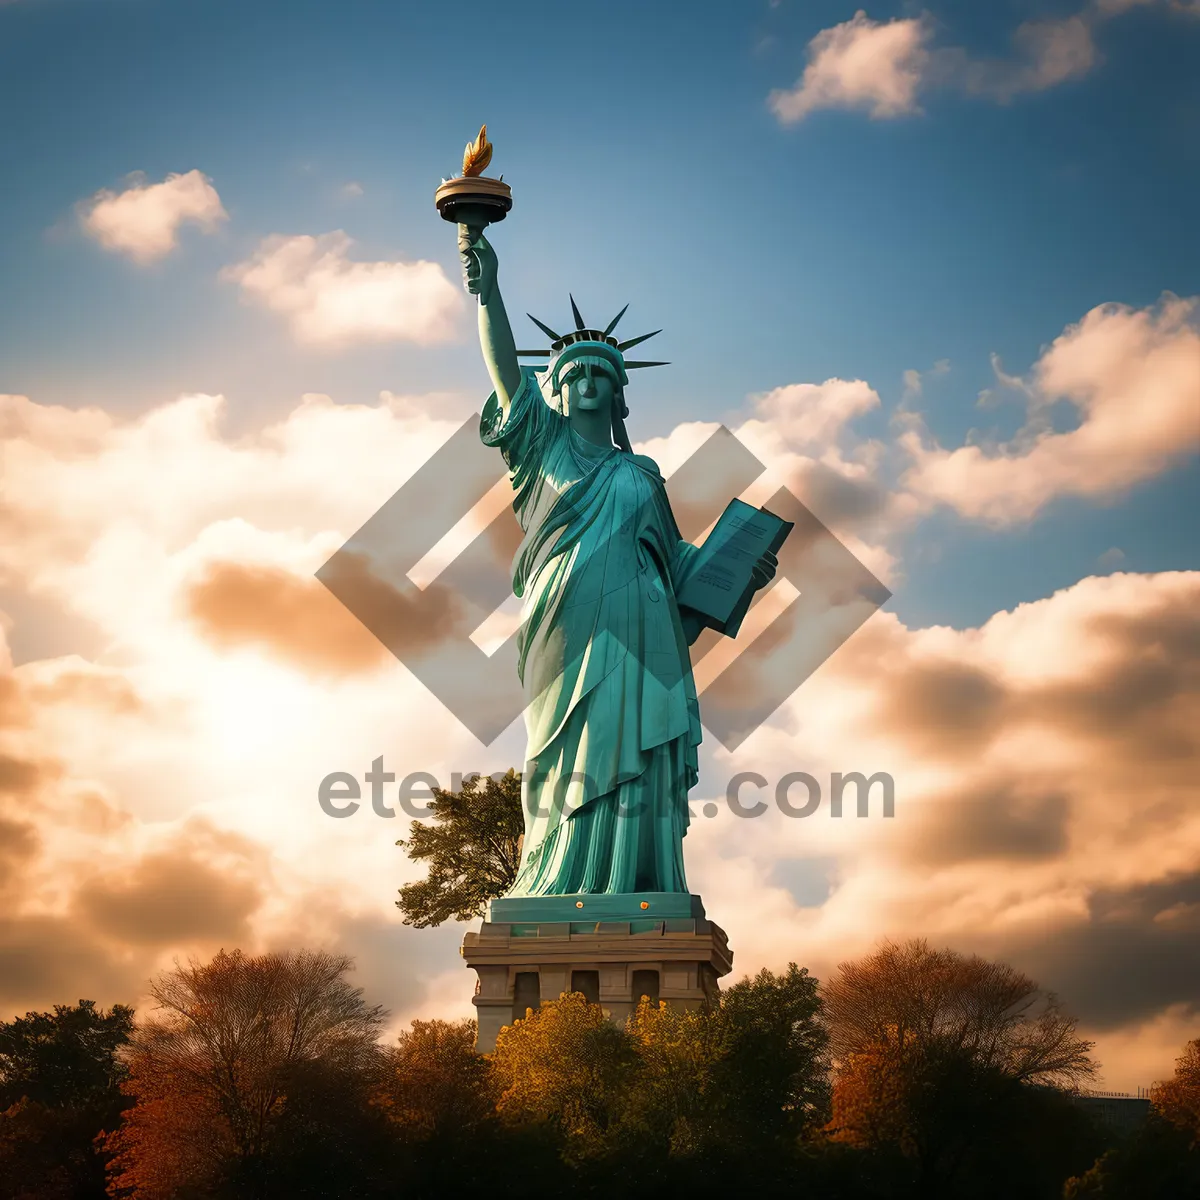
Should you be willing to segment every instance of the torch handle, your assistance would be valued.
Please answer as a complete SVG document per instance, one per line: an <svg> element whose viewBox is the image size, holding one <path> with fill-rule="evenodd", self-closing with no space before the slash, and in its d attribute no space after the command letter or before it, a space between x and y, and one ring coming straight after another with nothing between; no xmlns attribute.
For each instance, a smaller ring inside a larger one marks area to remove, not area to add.
<svg viewBox="0 0 1200 1200"><path fill-rule="evenodd" d="M465 257L471 245L482 233L486 226L482 224L474 225L463 223L458 223L458 247L460 255Z"/></svg>

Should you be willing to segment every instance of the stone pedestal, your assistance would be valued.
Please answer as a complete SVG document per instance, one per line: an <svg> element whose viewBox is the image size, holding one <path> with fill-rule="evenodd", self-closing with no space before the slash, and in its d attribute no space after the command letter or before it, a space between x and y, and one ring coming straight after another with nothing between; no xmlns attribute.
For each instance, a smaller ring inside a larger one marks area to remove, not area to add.
<svg viewBox="0 0 1200 1200"><path fill-rule="evenodd" d="M604 1008L615 1023L624 1024L643 994L687 1010L717 1003L719 978L731 972L732 958L724 931L706 919L698 897L646 895L628 897L564 897L495 901L479 931L466 933L461 951L466 964L479 975L474 998L478 1023L477 1050L490 1053L501 1029L545 1001L555 1000L564 992L579 991ZM559 909L583 919L591 907L600 910L590 919L545 920ZM657 908L692 913L697 915L653 915ZM526 907L533 920L518 920Z"/></svg>

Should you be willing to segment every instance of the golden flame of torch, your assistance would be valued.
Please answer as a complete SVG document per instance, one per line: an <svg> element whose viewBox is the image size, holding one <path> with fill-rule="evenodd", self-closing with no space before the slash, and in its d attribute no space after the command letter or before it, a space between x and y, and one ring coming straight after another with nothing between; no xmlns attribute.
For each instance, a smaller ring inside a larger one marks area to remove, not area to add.
<svg viewBox="0 0 1200 1200"><path fill-rule="evenodd" d="M479 176L489 164L492 158L493 146L486 138L486 124L481 127L477 137L474 141L467 144L464 151L463 166L463 177Z"/></svg>

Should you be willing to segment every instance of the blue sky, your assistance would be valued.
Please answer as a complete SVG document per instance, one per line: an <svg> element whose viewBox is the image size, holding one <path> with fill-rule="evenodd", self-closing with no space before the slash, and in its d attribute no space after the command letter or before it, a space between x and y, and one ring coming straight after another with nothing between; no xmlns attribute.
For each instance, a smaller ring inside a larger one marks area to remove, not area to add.
<svg viewBox="0 0 1200 1200"><path fill-rule="evenodd" d="M1010 436L1021 422L1020 406L976 407L979 390L995 385L989 355L1023 374L1046 344L1100 302L1150 306L1163 292L1200 293L1200 250L1193 199L1200 191L1200 19L1162 3L1139 4L1095 26L1096 64L1080 77L1000 101L949 86L922 92L919 112L884 120L856 110L821 110L788 127L767 106L770 92L795 85L813 36L853 17L853 5L830 3L611 3L601 8L545 3L439 5L257 0L18 0L0 7L0 162L7 185L0 200L0 389L43 402L136 414L189 390L224 393L230 431L251 430L314 390L344 401L373 401L379 392L488 391L472 337L429 347L396 342L331 351L297 346L275 314L247 306L219 272L269 235L347 231L357 258L437 261L457 281L453 233L433 212L431 192L484 118L516 200L512 218L493 231L510 311L564 321L568 288L586 313L607 317L630 300L629 327L665 329L655 344L673 367L640 375L630 397L634 437L664 434L682 419L729 419L748 395L796 382L864 378L884 404L860 422L863 432L885 437L907 371L950 362L915 402L942 445L959 445L972 428ZM946 514L922 523L905 548L906 576L891 605L907 622L964 625L1076 581L1112 546L1135 571L1194 567L1200 488L1194 458L1107 501L1057 499L1034 521L994 533ZM82 237L75 205L137 170L153 181L195 168L211 178L230 217L212 237L184 228L178 250L160 261L140 266ZM1068 17L1079 5L1022 2L871 6L873 21L925 15L937 45L961 47L971 59L1013 59L1013 33L1024 20Z"/></svg>

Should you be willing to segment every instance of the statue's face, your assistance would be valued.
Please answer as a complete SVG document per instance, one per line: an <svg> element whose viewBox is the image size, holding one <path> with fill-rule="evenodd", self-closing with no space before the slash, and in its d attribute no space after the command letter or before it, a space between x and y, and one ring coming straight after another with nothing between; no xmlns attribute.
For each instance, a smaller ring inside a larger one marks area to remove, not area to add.
<svg viewBox="0 0 1200 1200"><path fill-rule="evenodd" d="M616 384L611 374L603 368L589 364L575 364L564 376L563 383L568 392L569 412L611 411L616 393Z"/></svg>

